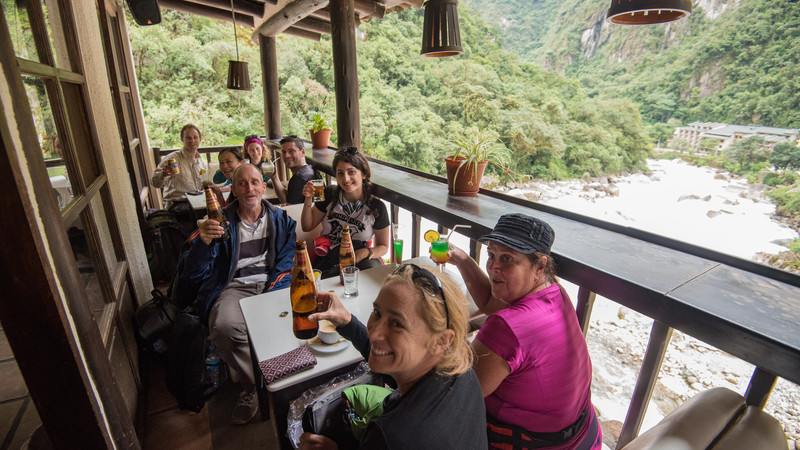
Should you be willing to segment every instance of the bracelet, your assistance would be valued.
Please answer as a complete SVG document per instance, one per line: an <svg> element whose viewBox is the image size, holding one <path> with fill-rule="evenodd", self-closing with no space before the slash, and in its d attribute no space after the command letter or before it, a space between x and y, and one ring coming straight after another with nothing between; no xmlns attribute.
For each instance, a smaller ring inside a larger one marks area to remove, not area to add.
<svg viewBox="0 0 800 450"><path fill-rule="evenodd" d="M366 259L368 260L372 258L373 254L373 249L369 247L367 247L368 249L368 255Z"/></svg>

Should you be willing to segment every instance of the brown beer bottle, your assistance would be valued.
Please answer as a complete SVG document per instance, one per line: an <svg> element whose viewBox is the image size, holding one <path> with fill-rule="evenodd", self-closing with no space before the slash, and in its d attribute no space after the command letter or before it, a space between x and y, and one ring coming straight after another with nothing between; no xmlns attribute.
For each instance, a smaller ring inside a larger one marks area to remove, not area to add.
<svg viewBox="0 0 800 450"><path fill-rule="evenodd" d="M205 186L205 195L207 207L208 218L219 222L224 229L223 236L214 240L216 241L226 241L230 239L230 233L228 225L223 212L215 195L209 186Z"/></svg>
<svg viewBox="0 0 800 450"><path fill-rule="evenodd" d="M296 242L295 262L292 272L290 291L293 321L293 331L296 338L301 339L310 339L317 335L318 323L308 320L308 316L316 311L317 303L317 293L315 280L304 240L300 240Z"/></svg>
<svg viewBox="0 0 800 450"><path fill-rule="evenodd" d="M355 266L356 262L350 232L349 225L343 227L339 250L340 281L343 285L343 279L341 275L341 268L348 266Z"/></svg>

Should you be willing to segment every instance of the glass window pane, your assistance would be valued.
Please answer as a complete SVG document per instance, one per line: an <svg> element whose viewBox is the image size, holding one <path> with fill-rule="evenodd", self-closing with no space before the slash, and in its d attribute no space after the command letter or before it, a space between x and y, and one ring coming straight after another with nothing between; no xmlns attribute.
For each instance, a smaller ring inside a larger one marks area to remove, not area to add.
<svg viewBox="0 0 800 450"><path fill-rule="evenodd" d="M62 82L61 84L64 100L64 104L67 109L68 119L72 127L72 135L78 163L85 185L88 186L100 175L101 171L97 158L97 153L90 129L88 127L89 121L87 112L80 86L67 82Z"/></svg>
<svg viewBox="0 0 800 450"><path fill-rule="evenodd" d="M67 225L67 233L75 261L86 290L88 304L97 321L99 321L102 315L105 303L96 268L92 259L89 241L86 231L87 227L83 217L90 216L86 210L74 222Z"/></svg>
<svg viewBox="0 0 800 450"><path fill-rule="evenodd" d="M102 195L94 196L91 201L91 206L94 217L94 222L98 231L104 260L107 267L111 268L115 267L116 263L123 260L121 253L116 251L117 246L114 244L112 230L116 228L116 224L109 221L110 212L107 211L104 198L109 197L108 192L108 185L106 184L102 189Z"/></svg>
<svg viewBox="0 0 800 450"><path fill-rule="evenodd" d="M13 48L16 56L22 58L39 62L39 57L35 45L28 15L27 8L22 4L18 6L19 1L13 0L0 0L5 18L9 28Z"/></svg>
<svg viewBox="0 0 800 450"><path fill-rule="evenodd" d="M123 63L123 59L125 54L123 46L119 35L120 31L119 22L117 17L110 17L110 26L111 24L110 36L116 51L115 50L116 55L115 59L116 63L116 70L118 71L119 83L123 86L129 86L127 74Z"/></svg>
<svg viewBox="0 0 800 450"><path fill-rule="evenodd" d="M23 76L22 80L26 90L32 113L42 154L59 208L63 209L73 198L73 190L71 182L75 177L70 174L66 164L62 142L55 124L51 104L49 99L47 85L51 92L55 88L53 80L46 80L40 77Z"/></svg>
<svg viewBox="0 0 800 450"><path fill-rule="evenodd" d="M68 56L62 27L57 13L49 14L50 7L54 12L58 11L57 0L47 0L41 5L47 26L47 35L49 46L53 54L55 66L64 69L72 71L72 67L69 63L70 59Z"/></svg>
<svg viewBox="0 0 800 450"><path fill-rule="evenodd" d="M133 100L131 95L128 91L124 95L125 106L124 104L123 107L127 108L127 115L126 126L128 135L131 140L139 138L136 126L134 126L133 122L136 117L135 112L133 106Z"/></svg>

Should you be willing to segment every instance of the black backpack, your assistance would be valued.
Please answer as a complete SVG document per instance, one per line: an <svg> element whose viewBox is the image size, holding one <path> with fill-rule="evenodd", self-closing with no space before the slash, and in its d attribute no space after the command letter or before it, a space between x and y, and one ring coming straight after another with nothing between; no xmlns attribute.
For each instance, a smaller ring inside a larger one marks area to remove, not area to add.
<svg viewBox="0 0 800 450"><path fill-rule="evenodd" d="M144 238L151 275L153 282L164 281L169 282L173 280L176 270L178 260L182 246L188 237L180 225L177 216L172 211L162 210L151 210L148 214L146 219L148 226Z"/></svg>
<svg viewBox="0 0 800 450"><path fill-rule="evenodd" d="M208 347L207 330L192 307L183 310L178 313L171 328L168 341L166 382L168 390L177 398L179 408L199 412L203 408L207 398L224 383L227 373L221 361L218 370L218 379L212 383L209 379L205 360Z"/></svg>

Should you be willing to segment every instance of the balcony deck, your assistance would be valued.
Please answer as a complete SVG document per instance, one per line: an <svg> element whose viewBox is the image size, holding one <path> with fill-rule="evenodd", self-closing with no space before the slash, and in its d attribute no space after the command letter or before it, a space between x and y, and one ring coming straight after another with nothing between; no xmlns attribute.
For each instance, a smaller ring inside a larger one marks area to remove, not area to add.
<svg viewBox="0 0 800 450"><path fill-rule="evenodd" d="M371 168L377 195L391 204L393 222L397 221L400 207L412 213L411 257L420 255L421 218L425 218L445 228L460 224L471 225L470 229L459 231L471 239L470 252L477 260L480 250L479 237L489 232L500 215L510 212L523 212L546 221L553 226L557 237L552 252L558 265L560 277L579 286L577 313L586 333L594 297L598 294L647 316L654 320L649 342L618 446L622 446L638 434L673 328L757 366L746 393L748 404L764 406L778 376L800 385L800 278L796 275L739 258L642 231L604 222L537 203L484 190L475 197L449 196L444 178L372 159ZM308 150L307 161L323 172L332 174L331 165L335 150Z"/></svg>

